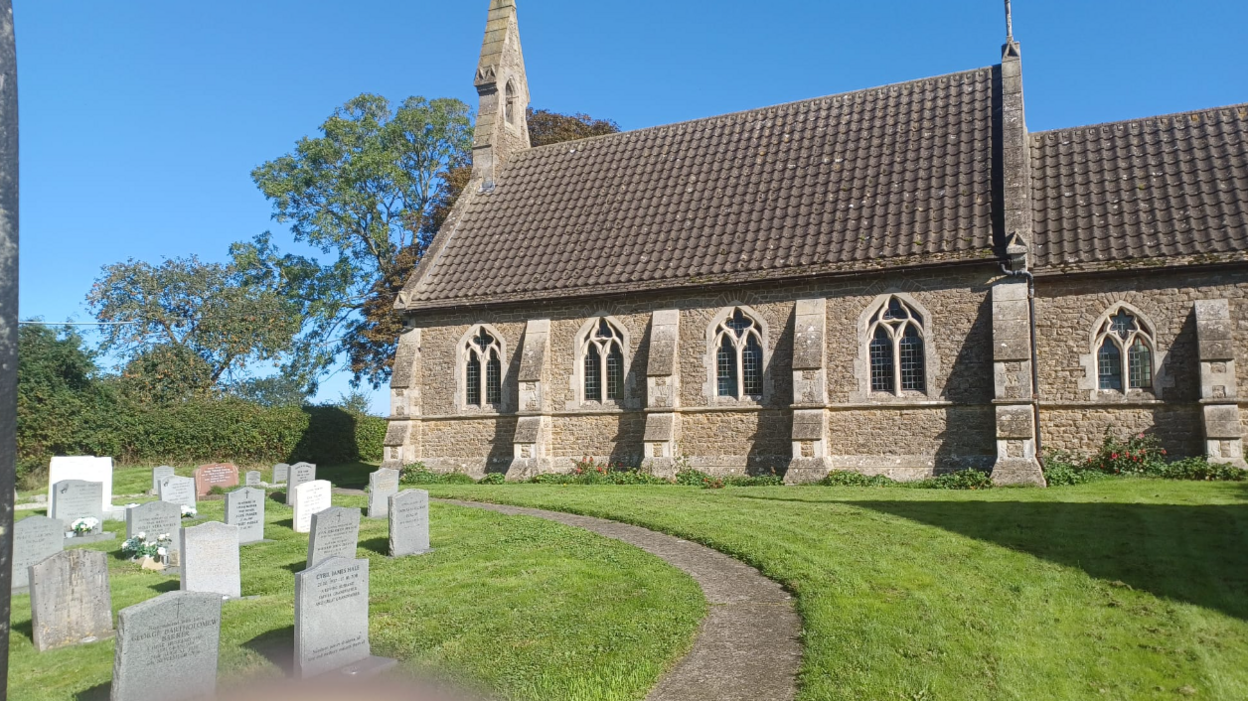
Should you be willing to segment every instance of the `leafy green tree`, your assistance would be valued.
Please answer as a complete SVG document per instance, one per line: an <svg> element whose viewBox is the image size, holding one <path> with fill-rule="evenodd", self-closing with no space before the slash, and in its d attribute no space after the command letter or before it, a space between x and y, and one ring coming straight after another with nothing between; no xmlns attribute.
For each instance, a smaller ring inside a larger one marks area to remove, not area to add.
<svg viewBox="0 0 1248 701"><path fill-rule="evenodd" d="M563 114L546 110L534 110L530 108L527 116L531 145L535 147L616 133L620 131L619 125L610 119L596 119L583 113Z"/></svg>

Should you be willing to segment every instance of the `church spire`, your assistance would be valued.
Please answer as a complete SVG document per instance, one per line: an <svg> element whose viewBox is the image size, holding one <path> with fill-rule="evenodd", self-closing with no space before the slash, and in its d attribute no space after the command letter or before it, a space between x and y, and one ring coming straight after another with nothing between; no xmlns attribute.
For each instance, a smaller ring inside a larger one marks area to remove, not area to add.
<svg viewBox="0 0 1248 701"><path fill-rule="evenodd" d="M473 155L473 177L486 189L492 188L498 168L513 154L530 147L527 117L529 94L519 32L515 0L491 0L484 41L474 83L480 96Z"/></svg>

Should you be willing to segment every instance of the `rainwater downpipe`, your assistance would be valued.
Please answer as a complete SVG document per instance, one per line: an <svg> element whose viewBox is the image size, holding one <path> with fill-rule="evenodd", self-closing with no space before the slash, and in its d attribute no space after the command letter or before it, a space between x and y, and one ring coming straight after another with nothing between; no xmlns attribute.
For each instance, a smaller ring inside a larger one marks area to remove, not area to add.
<svg viewBox="0 0 1248 701"><path fill-rule="evenodd" d="M1039 385L1037 334L1035 303L1035 277L1030 271L1025 269L1017 271L1011 270L1003 263L1000 268L1006 276L1011 278L1022 277L1027 280L1028 288L1028 296L1031 368L1033 417L1037 462L1041 460L1042 454L1042 443L1040 426Z"/></svg>

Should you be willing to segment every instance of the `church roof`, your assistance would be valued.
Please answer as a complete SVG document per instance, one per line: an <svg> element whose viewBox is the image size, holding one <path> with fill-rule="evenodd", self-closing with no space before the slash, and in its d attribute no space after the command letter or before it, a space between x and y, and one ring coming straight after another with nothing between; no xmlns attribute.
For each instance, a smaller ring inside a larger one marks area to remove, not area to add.
<svg viewBox="0 0 1248 701"><path fill-rule="evenodd" d="M994 90L997 68L983 69L688 122L530 149L511 155L499 171L492 190L472 193L445 226L401 297L401 306L417 309L780 278L994 258Z"/></svg>
<svg viewBox="0 0 1248 701"><path fill-rule="evenodd" d="M1036 268L1048 272L1242 260L1248 257L1248 106L1244 105L1043 133L1031 134L1032 182Z"/></svg>

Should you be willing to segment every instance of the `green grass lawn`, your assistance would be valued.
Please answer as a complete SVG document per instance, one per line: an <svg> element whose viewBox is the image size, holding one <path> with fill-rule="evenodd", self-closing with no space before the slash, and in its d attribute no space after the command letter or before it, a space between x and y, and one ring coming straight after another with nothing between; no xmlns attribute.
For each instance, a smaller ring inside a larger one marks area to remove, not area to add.
<svg viewBox="0 0 1248 701"><path fill-rule="evenodd" d="M363 520L358 554L371 560L371 636L374 653L399 658L407 669L450 677L497 692L501 698L538 701L565 699L614 701L641 700L664 671L687 651L707 606L697 585L684 574L636 548L580 530L539 520L434 504L431 515L432 554L398 560L387 559L387 523ZM308 537L291 531L291 510L271 499L266 505L267 537L277 542L242 548L242 594L260 598L226 603L223 617L220 677L223 685L284 673L293 649L293 573L303 569ZM39 653L32 646L29 596L13 599L9 698L19 701L106 699L113 661L112 641ZM109 522L106 529L119 533L116 541L85 546L109 552L114 611L178 588L177 579L142 571L119 555L125 524ZM117 469L117 494L138 493L150 486L150 469ZM366 481L369 465L328 468L318 476L338 475L346 483ZM223 501L200 501L200 520L221 520ZM336 506L364 506L363 497L335 497Z"/></svg>
<svg viewBox="0 0 1248 701"><path fill-rule="evenodd" d="M626 521L701 542L754 565L795 592L804 624L804 660L800 700L970 701L1061 699L1220 699L1238 701L1248 698L1248 484L1114 480L1051 490L1005 489L978 492L818 487L705 490L678 487L492 486L433 486L434 495L558 509Z"/></svg>

